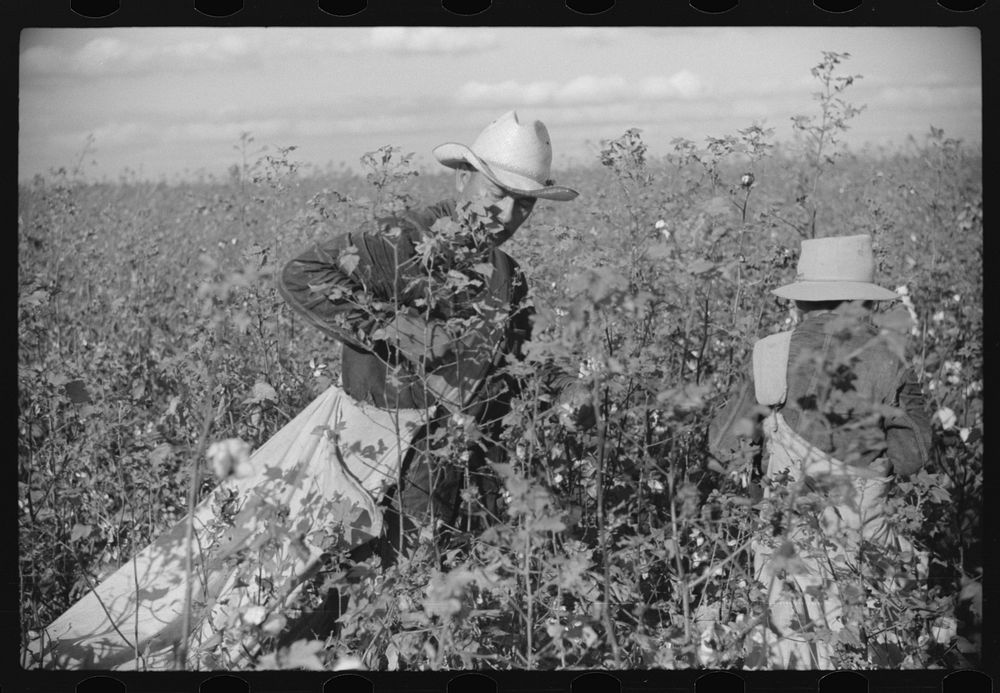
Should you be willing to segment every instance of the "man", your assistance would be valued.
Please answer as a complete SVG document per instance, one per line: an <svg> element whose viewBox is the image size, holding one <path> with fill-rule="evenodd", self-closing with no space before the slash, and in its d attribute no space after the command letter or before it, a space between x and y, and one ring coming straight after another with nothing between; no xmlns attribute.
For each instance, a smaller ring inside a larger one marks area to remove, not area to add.
<svg viewBox="0 0 1000 693"><path fill-rule="evenodd" d="M733 461L758 444L766 497L771 501L772 536L760 536L753 546L755 575L769 590L769 628L778 636L769 649L771 665L781 668L833 668L833 635L845 628L845 605L838 593L838 576L857 570L863 545L900 548L908 542L896 536L881 510L892 478L913 474L926 463L930 449L930 426L918 381L903 360L901 336L875 327L870 319L873 302L893 300L898 295L873 283L874 258L869 235L803 240L796 281L772 292L794 302L801 319L793 330L764 337L754 345L752 377L709 426L709 449L718 460ZM798 503L811 493L822 494L823 507Z"/></svg>
<svg viewBox="0 0 1000 693"><path fill-rule="evenodd" d="M456 171L457 199L403 214L399 219L382 219L375 231L344 231L288 262L281 275L278 288L288 304L321 331L342 342L342 385L349 397L385 409L429 411L426 427L403 460L402 487L396 489L396 511L401 512L406 535L413 533L432 519L453 524L459 508L459 492L466 470L434 464L432 433L447 417L476 422L481 442L469 445L468 469L474 474L497 449L492 443L516 384L495 372L508 354L516 355L530 333L530 314L521 304L527 291L524 275L513 260L498 248L527 220L537 199L569 201L579 194L549 181L552 152L548 131L540 121L524 122L511 110L488 125L471 145L444 143L433 150L437 160ZM399 518L387 508L385 534L397 549L406 541L398 534ZM453 282L458 282L436 292L434 281Z"/></svg>
<svg viewBox="0 0 1000 693"><path fill-rule="evenodd" d="M458 199L382 222L373 230L342 233L289 262L279 279L280 292L311 324L343 342L342 387L331 386L252 454L217 465L222 481L191 513L76 602L29 645L25 660L51 668L241 668L251 661L261 642L256 625L287 643L316 628L316 619L306 618L284 630L281 615L332 547L353 548L398 528L398 522L385 522L377 500L400 476L406 480L396 492L407 527L414 530L434 517L450 524L456 515L462 470L436 468L431 455L443 417L479 423L481 435L469 434L468 468L483 468L516 383L495 372L507 355L515 355L530 331L529 316L521 305L527 289L517 264L498 248L528 218L536 199L572 200L578 193L548 181L552 153L547 131L541 122L522 123L512 111L488 125L471 147L448 142L434 150L440 162L457 170ZM325 630L337 608L319 620Z"/></svg>

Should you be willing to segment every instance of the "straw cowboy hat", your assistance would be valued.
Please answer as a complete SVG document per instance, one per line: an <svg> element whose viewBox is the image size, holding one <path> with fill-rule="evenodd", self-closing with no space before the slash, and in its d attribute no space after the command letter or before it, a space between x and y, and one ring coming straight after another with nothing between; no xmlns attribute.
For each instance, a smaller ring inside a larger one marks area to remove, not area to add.
<svg viewBox="0 0 1000 693"><path fill-rule="evenodd" d="M871 237L865 234L852 236L830 237L802 241L795 282L776 289L771 292L783 298L804 301L851 300L889 300L899 298L896 293L873 283L875 263Z"/></svg>
<svg viewBox="0 0 1000 693"><path fill-rule="evenodd" d="M548 132L544 124L537 120L530 123L521 123L513 110L504 114L486 126L470 147L458 143L450 142L440 145L433 150L435 157L444 165L455 169L469 164L499 186L517 195L561 201L567 201L576 198L579 192L566 187L554 186L549 178L552 155L552 149Z"/></svg>

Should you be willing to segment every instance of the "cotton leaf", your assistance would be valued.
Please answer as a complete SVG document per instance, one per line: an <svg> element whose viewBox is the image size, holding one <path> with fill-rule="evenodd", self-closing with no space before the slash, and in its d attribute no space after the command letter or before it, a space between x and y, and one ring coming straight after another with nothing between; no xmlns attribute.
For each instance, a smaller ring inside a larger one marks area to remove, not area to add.
<svg viewBox="0 0 1000 693"><path fill-rule="evenodd" d="M704 259L700 259L693 262L687 266L687 269L691 274L698 275L704 274L712 270L716 267L716 264Z"/></svg>
<svg viewBox="0 0 1000 693"><path fill-rule="evenodd" d="M92 526L84 524L75 524L71 530L70 541L75 541L89 536L92 530Z"/></svg>
<svg viewBox="0 0 1000 693"><path fill-rule="evenodd" d="M547 531L560 532L565 529L565 525L558 517L541 517L531 523L531 528L535 531L543 532Z"/></svg>
<svg viewBox="0 0 1000 693"><path fill-rule="evenodd" d="M969 580L962 588L959 599L962 601L970 601L970 609L977 618L982 619L982 583Z"/></svg>
<svg viewBox="0 0 1000 693"><path fill-rule="evenodd" d="M173 454L173 447L168 443L161 443L149 453L149 460L154 469L155 469L169 460Z"/></svg>
<svg viewBox="0 0 1000 693"><path fill-rule="evenodd" d="M711 216L725 216L733 213L733 207L727 198L722 196L716 196L701 204L702 211Z"/></svg>
<svg viewBox="0 0 1000 693"><path fill-rule="evenodd" d="M493 264L487 263L477 263L472 268L475 272L487 278L491 276L494 270Z"/></svg>
<svg viewBox="0 0 1000 693"><path fill-rule="evenodd" d="M341 268L348 274L352 274L358 266L361 257L357 253L357 248L353 246L350 246L341 252L338 261Z"/></svg>
<svg viewBox="0 0 1000 693"><path fill-rule="evenodd" d="M47 377L48 382L52 385L58 387L65 385L69 380L69 378L63 374L59 373L49 373Z"/></svg>
<svg viewBox="0 0 1000 693"><path fill-rule="evenodd" d="M257 402L268 401L277 401L278 397L276 390L268 383L262 381L257 383L253 386L252 395L252 400Z"/></svg>
<svg viewBox="0 0 1000 693"><path fill-rule="evenodd" d="M43 289L39 289L26 296L21 297L20 301L23 306L36 307L48 303L49 297L49 293Z"/></svg>
<svg viewBox="0 0 1000 693"><path fill-rule="evenodd" d="M71 402L78 404L86 403L91 401L89 393L85 385L83 380L77 379L68 382L65 386L65 391L67 396Z"/></svg>
<svg viewBox="0 0 1000 693"><path fill-rule="evenodd" d="M387 661L387 671L394 671L398 670L399 664L399 651L394 643L390 643L385 650L385 654Z"/></svg>

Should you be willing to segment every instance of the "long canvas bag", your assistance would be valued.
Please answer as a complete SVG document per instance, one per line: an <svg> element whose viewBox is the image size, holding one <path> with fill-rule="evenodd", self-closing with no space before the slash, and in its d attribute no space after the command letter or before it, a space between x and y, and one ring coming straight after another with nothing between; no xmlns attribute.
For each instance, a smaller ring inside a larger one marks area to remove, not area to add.
<svg viewBox="0 0 1000 693"><path fill-rule="evenodd" d="M250 613L255 623L280 612L294 597L297 589L318 563L322 552L332 546L353 547L379 535L383 519L376 502L386 486L394 482L413 436L426 421L424 410L387 411L356 402L338 386L330 387L249 457L253 472L245 478L225 480L194 508L188 668L227 668L240 665L253 651L255 637L243 642L232 641ZM187 517L133 557L49 625L29 649L49 669L168 669L182 637L187 585Z"/></svg>
<svg viewBox="0 0 1000 693"><path fill-rule="evenodd" d="M193 511L193 570L187 571L187 517L132 558L43 630L41 637L28 645L29 666L64 669L170 669L180 641L188 637L187 668L235 668L251 660L256 651L256 634L234 641L248 613L280 614L319 563L322 553L335 545L348 550L380 535L383 517L377 502L387 486L397 481L402 462L421 427L428 425L432 412L422 409L383 410L353 400L338 386L330 387L251 456L252 475L224 481ZM495 249L491 262L507 270L491 276L482 334L465 346L459 340L451 373L423 373L424 385L444 408L461 412L475 396L503 348L496 329L509 318L513 289L509 257ZM184 613L189 582L192 595L188 633L184 632Z"/></svg>

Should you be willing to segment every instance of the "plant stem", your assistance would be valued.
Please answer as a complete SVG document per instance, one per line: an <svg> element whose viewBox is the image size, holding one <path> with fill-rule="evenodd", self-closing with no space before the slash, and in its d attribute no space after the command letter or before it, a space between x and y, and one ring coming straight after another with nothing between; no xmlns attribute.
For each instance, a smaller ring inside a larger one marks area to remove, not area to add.
<svg viewBox="0 0 1000 693"><path fill-rule="evenodd" d="M683 608L685 641L690 641L690 607L689 594L690 586L684 582L684 573L679 550L674 552L675 564L677 571L678 581L681 586L682 608ZM670 497L670 511L672 535L675 539L676 545L679 546L678 535L679 537L675 500L674 468L672 463L667 477Z"/></svg>
<svg viewBox="0 0 1000 693"><path fill-rule="evenodd" d="M205 453L209 431L214 418L213 411L213 401L214 379L209 369L206 387L207 391L204 406L203 423L195 456L193 460L188 500L188 514L186 522L185 535L186 554L185 559L185 596L181 635L175 655L175 667L180 670L185 670L188 651L188 639L190 631L192 591L193 536L194 514L200 479L201 460Z"/></svg>
<svg viewBox="0 0 1000 693"><path fill-rule="evenodd" d="M604 508L604 466L606 451L607 420L601 407L607 405L607 392L604 393L604 403L598 401L598 395L600 391L600 378L595 376L592 394L592 405L597 419L598 435L598 449L596 479L598 526L601 547L603 588L604 598L603 620L611 646L616 668L620 668L621 664L619 648L610 612L611 595L609 569L610 565L610 557L608 551L607 531Z"/></svg>
<svg viewBox="0 0 1000 693"><path fill-rule="evenodd" d="M523 571L525 582L525 589L527 597L526 604L526 653L527 669L532 669L533 661L533 594L531 588L530 565L531 539L531 532L526 520L524 529L525 533L525 539Z"/></svg>

